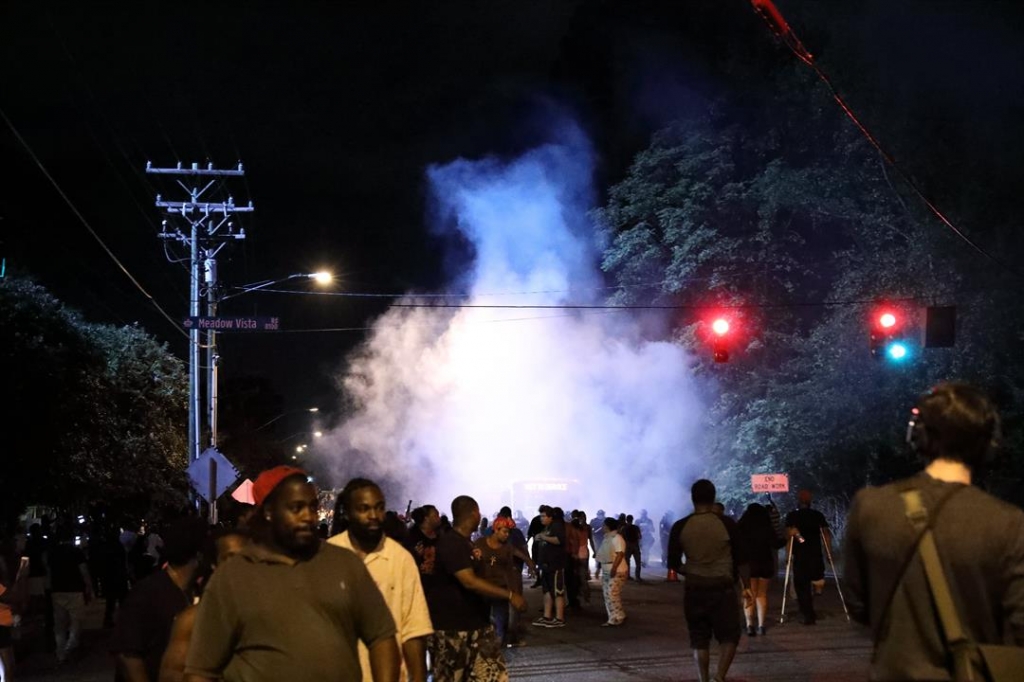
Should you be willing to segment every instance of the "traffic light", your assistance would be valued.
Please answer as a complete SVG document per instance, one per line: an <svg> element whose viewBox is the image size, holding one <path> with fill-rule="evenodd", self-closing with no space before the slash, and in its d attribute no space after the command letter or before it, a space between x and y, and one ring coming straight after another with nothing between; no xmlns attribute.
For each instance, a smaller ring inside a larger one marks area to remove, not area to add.
<svg viewBox="0 0 1024 682"><path fill-rule="evenodd" d="M900 362L908 358L910 351L908 343L900 337L904 330L904 321L900 312L892 309L882 309L874 312L870 335L870 350L872 357L878 360L885 360Z"/></svg>
<svg viewBox="0 0 1024 682"><path fill-rule="evenodd" d="M716 318L712 323L711 327L713 334L713 358L715 363L723 363L728 362L730 356L727 347L727 339L730 329L730 325L728 320L724 318Z"/></svg>

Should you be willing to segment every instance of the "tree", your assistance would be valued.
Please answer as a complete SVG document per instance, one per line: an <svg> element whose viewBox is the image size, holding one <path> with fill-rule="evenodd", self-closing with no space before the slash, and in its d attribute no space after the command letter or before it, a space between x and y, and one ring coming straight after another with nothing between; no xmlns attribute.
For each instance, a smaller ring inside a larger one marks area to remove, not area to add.
<svg viewBox="0 0 1024 682"><path fill-rule="evenodd" d="M0 361L8 396L4 430L9 454L5 461L3 517L8 520L30 503L82 508L94 500L143 508L151 504L179 505L185 501L185 482L187 386L183 364L150 336L135 327L118 328L89 324L40 286L21 278L5 278L0 285Z"/></svg>

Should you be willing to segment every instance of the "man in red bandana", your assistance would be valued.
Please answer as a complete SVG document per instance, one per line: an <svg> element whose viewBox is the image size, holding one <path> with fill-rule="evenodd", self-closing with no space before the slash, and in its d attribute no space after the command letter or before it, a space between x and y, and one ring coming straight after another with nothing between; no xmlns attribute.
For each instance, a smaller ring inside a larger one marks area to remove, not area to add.
<svg viewBox="0 0 1024 682"><path fill-rule="evenodd" d="M352 552L320 542L317 532L318 492L303 470L282 466L263 472L252 485L256 510L252 523L253 542L215 572L199 606L185 670L185 682L222 679L226 682L353 680L361 678L357 641L362 641L368 648L374 682L396 682L400 658L395 636L396 629L386 603L361 560Z"/></svg>

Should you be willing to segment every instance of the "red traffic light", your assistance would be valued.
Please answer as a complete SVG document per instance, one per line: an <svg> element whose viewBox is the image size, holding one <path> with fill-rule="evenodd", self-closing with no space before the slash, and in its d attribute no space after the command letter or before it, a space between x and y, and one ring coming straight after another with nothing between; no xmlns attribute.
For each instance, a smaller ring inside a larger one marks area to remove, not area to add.
<svg viewBox="0 0 1024 682"><path fill-rule="evenodd" d="M712 331L719 336L723 336L729 332L730 326L728 321L723 318L717 318L712 324Z"/></svg>
<svg viewBox="0 0 1024 682"><path fill-rule="evenodd" d="M885 312L879 315L878 320L879 326L884 329L890 329L896 325L897 319L895 315L891 312Z"/></svg>

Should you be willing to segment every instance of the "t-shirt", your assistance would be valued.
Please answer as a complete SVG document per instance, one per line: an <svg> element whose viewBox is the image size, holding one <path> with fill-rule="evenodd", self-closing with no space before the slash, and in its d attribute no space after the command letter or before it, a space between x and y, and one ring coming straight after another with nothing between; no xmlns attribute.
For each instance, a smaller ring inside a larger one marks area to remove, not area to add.
<svg viewBox="0 0 1024 682"><path fill-rule="evenodd" d="M553 519L544 531L559 540L557 544L545 541L541 541L538 563L548 570L555 570L564 569L566 564L566 528L564 522Z"/></svg>
<svg viewBox="0 0 1024 682"><path fill-rule="evenodd" d="M161 659L169 641L175 617L189 605L188 597L173 581L166 571L161 570L140 581L131 592L118 614L117 625L110 651L130 657L143 659L150 680L158 680ZM124 680L119 668L115 680Z"/></svg>
<svg viewBox="0 0 1024 682"><path fill-rule="evenodd" d="M486 538L480 538L474 544L474 548L479 551L480 555L477 565L478 575L488 581L505 589L511 589L511 573L516 570L513 559L513 548L509 542L502 544L496 549L489 546Z"/></svg>
<svg viewBox="0 0 1024 682"><path fill-rule="evenodd" d="M436 547L439 540L439 535L431 538L422 533L419 527L415 527L410 532L404 544L405 547L413 557L419 571L422 584L425 592L429 592L435 580L436 570Z"/></svg>
<svg viewBox="0 0 1024 682"><path fill-rule="evenodd" d="M225 682L357 680L361 675L356 643L361 640L370 647L382 638L396 636L395 624L383 598L360 558L351 552L325 543L310 560L296 561L274 553L254 542L215 571L199 605L185 669L186 674L217 678L222 675Z"/></svg>
<svg viewBox="0 0 1024 682"><path fill-rule="evenodd" d="M821 557L821 539L822 529L829 529L828 523L820 511L808 508L801 508L787 514L785 524L787 528L796 528L805 542L793 541L794 557L798 558L803 555Z"/></svg>
<svg viewBox="0 0 1024 682"><path fill-rule="evenodd" d="M872 679L949 679L940 624L927 585L922 562L915 557L896 591L888 614L884 609L918 534L906 518L900 492L914 487L921 491L922 501L930 516L942 498L956 490L934 519L933 535L966 636L974 642L996 644L1011 642L1024 647L1024 511L994 498L976 487L936 480L925 474L884 486L860 490L850 510L844 543L844 589L852 618L871 625L879 644L872 666Z"/></svg>
<svg viewBox="0 0 1024 682"><path fill-rule="evenodd" d="M632 523L627 523L621 528L620 533L629 548L634 550L638 548L641 538L641 531L639 527Z"/></svg>
<svg viewBox="0 0 1024 682"><path fill-rule="evenodd" d="M671 529L668 553L669 567L686 574L686 588L717 587L733 584L735 575L735 563L734 549L739 545L736 524L731 519L720 517L712 511L694 513L675 523ZM685 568L681 562L681 555L686 557Z"/></svg>
<svg viewBox="0 0 1024 682"><path fill-rule="evenodd" d="M469 569L478 574L479 556L470 539L453 530L442 535L436 547L436 572L432 587L426 594L432 622L436 630L453 631L470 631L485 628L489 622L489 605L486 599L464 587L455 575L460 570Z"/></svg>
<svg viewBox="0 0 1024 682"><path fill-rule="evenodd" d="M85 583L79 566L86 563L86 558L84 552L76 546L66 543L61 543L49 550L49 565L51 573L51 588L53 592L74 593L81 593L85 591Z"/></svg>
<svg viewBox="0 0 1024 682"><path fill-rule="evenodd" d="M613 565L616 553L625 553L626 547L625 542L621 537L617 531L607 533L597 551L596 559L603 565L610 567ZM616 574L628 575L628 568L624 558L619 564Z"/></svg>

